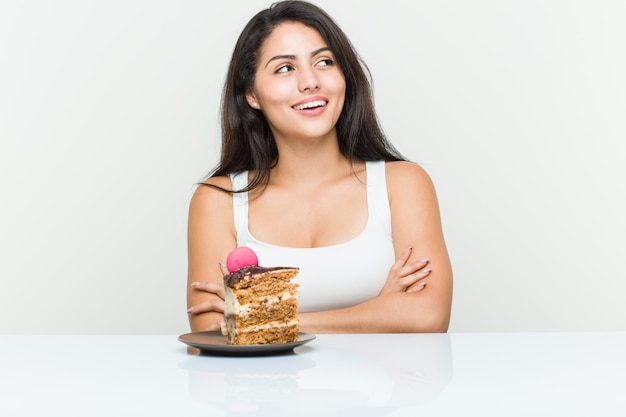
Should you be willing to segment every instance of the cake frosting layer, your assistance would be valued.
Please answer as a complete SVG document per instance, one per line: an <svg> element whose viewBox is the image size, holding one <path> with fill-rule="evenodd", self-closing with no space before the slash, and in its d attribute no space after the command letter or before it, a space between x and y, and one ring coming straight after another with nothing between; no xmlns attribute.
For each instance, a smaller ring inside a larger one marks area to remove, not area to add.
<svg viewBox="0 0 626 417"><path fill-rule="evenodd" d="M264 267L256 265L252 266L248 266L240 269L232 273L226 274L224 277L224 284L227 286L231 286L243 280L250 279L256 276L261 276L264 274L271 273L281 275L284 273L290 274L295 271L294 275L298 273L298 268L290 267Z"/></svg>

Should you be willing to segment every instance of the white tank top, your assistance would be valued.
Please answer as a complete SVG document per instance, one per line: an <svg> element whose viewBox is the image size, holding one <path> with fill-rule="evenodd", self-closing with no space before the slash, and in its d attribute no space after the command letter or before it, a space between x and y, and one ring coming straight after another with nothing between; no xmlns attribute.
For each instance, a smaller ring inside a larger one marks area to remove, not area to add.
<svg viewBox="0 0 626 417"><path fill-rule="evenodd" d="M300 271L294 281L299 284L299 312L307 312L343 308L357 304L377 296L385 282L389 271L395 259L391 228L391 217L385 177L385 161L366 162L368 219L365 229L355 238L347 242L330 246L311 248L295 248L276 246L258 240L251 235L248 226L248 193L237 193L233 195L234 220L237 234L237 245L249 247L255 251L262 266L282 266L299 267ZM248 171L231 175L232 186L235 190L245 188L248 180Z"/></svg>

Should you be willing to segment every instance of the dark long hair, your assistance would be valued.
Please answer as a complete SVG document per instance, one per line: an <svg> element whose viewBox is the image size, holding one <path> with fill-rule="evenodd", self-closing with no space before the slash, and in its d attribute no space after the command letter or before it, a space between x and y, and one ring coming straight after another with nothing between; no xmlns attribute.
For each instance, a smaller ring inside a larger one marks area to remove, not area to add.
<svg viewBox="0 0 626 417"><path fill-rule="evenodd" d="M402 156L387 140L379 124L374 107L370 72L345 34L327 13L318 7L304 1L280 1L256 14L247 24L240 35L235 46L222 95L221 114L222 141L220 162L208 177L221 176L244 171L253 171L254 175L246 189L232 191L246 191L268 183L271 168L276 165L279 155L273 134L262 112L251 108L246 101L246 93L253 89L262 44L275 27L285 22L298 22L317 30L333 52L337 63L345 78L346 86L344 106L336 125L340 152L351 162L381 160L389 161L404 160Z"/></svg>

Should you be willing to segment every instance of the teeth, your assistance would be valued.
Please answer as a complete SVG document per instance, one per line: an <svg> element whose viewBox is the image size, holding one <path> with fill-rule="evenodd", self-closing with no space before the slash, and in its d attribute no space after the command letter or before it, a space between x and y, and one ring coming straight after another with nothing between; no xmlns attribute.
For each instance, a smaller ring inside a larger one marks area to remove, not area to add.
<svg viewBox="0 0 626 417"><path fill-rule="evenodd" d="M293 106L294 109L298 110L302 110L316 107L325 106L328 102L324 100L315 100L302 104Z"/></svg>

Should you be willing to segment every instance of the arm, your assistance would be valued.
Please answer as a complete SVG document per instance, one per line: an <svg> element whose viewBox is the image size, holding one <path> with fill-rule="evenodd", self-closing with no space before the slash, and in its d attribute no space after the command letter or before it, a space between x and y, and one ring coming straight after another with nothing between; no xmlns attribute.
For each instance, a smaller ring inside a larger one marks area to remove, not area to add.
<svg viewBox="0 0 626 417"><path fill-rule="evenodd" d="M452 271L443 235L437 199L432 182L426 172L417 165L406 162L387 163L387 184L391 210L394 247L398 261L394 266L380 295L364 303L343 309L300 314L300 326L303 331L315 333L364 333L387 332L445 332L448 328L450 317L452 294ZM423 266L418 261L423 258L429 258L428 267L432 271L424 278L418 278ZM408 279L415 283L407 286L398 285L399 281ZM413 292L414 286L426 282L423 289ZM399 272L403 267L409 271ZM405 252L411 246L411 252Z"/></svg>
<svg viewBox="0 0 626 417"><path fill-rule="evenodd" d="M192 197L189 210L188 227L188 275L187 298L188 311L191 331L219 330L221 321L223 320L224 300L223 272L219 264L226 259L228 252L236 246L236 238L232 212L232 195L206 186L199 186ZM230 188L230 181L226 178L213 178L207 181L226 188Z"/></svg>

